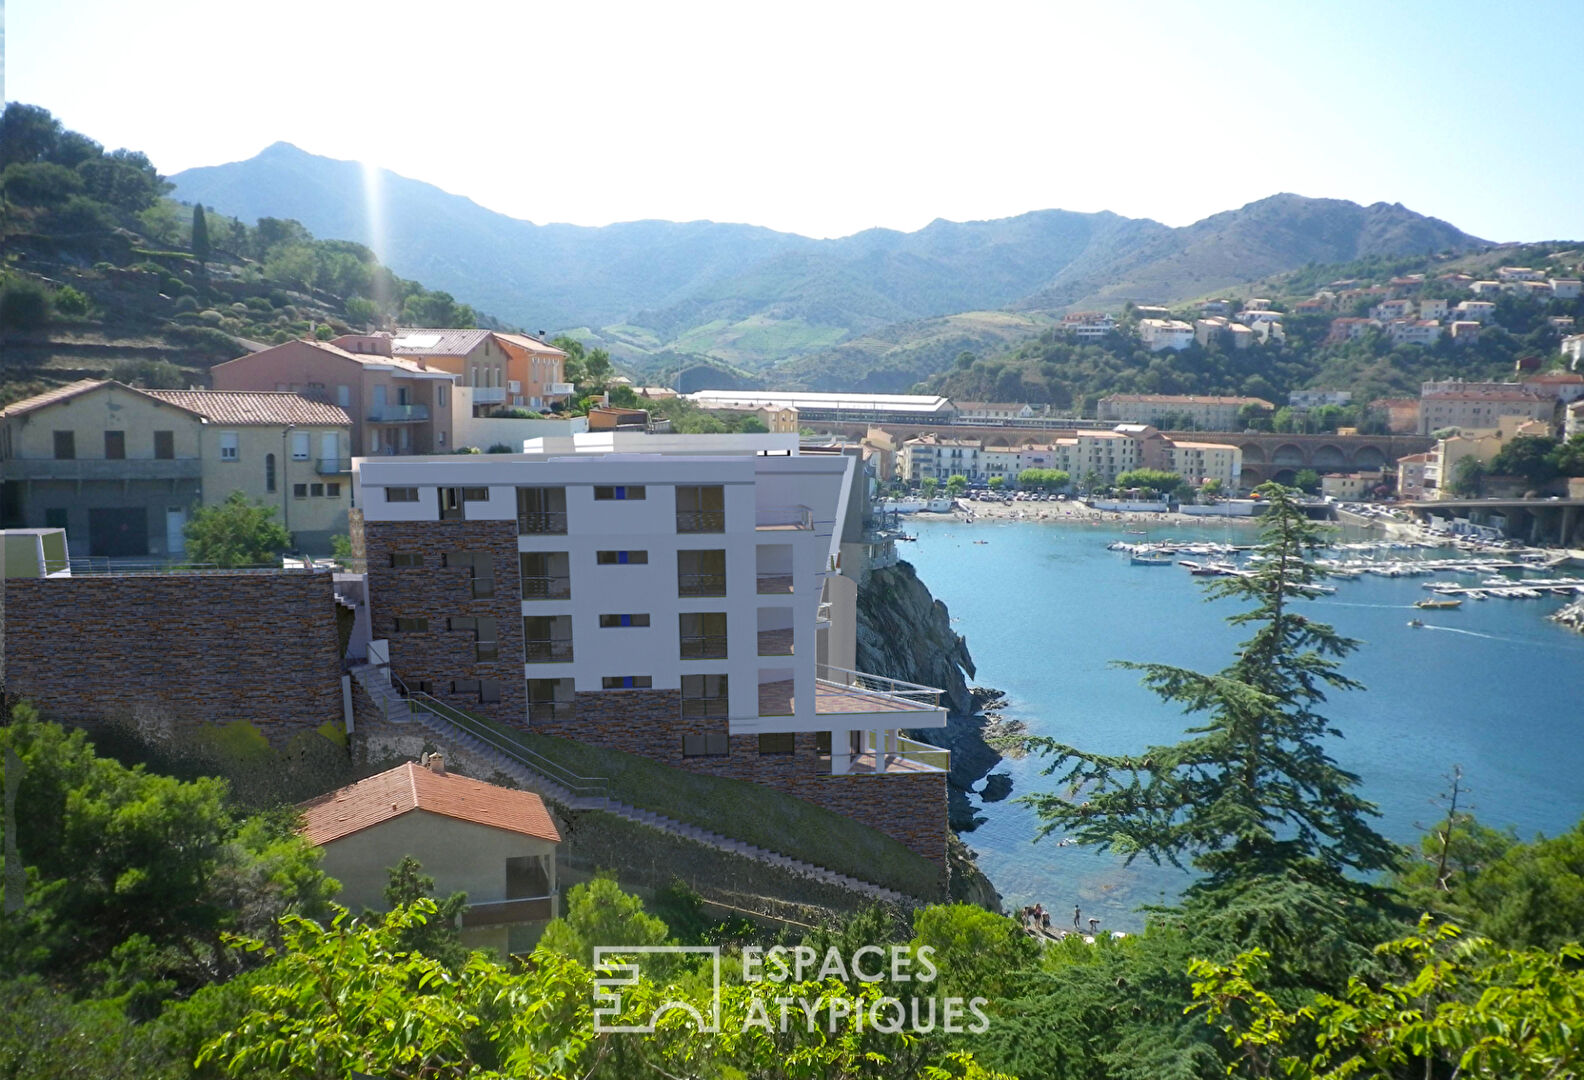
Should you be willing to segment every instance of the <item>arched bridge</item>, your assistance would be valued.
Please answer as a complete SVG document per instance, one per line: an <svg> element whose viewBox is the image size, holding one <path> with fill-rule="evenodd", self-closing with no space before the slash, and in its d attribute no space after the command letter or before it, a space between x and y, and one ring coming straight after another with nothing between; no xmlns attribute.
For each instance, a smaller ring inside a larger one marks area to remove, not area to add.
<svg viewBox="0 0 1584 1080"><path fill-rule="evenodd" d="M1425 436L1305 435L1254 433L1166 432L1170 438L1225 443L1239 446L1243 454L1242 485L1251 487L1268 480L1291 484L1298 471L1308 468L1323 474L1377 469L1393 464L1402 457L1427 451L1434 447L1435 440Z"/></svg>

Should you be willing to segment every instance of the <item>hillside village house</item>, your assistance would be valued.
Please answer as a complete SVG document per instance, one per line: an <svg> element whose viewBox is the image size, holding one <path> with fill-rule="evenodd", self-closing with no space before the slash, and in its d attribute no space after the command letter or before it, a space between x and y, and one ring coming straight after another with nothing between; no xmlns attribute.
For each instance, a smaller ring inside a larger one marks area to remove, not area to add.
<svg viewBox="0 0 1584 1080"><path fill-rule="evenodd" d="M535 337L495 331L493 337L506 353L506 405L541 411L549 410L553 405L564 403L574 392L574 386L565 380L565 352Z"/></svg>
<svg viewBox="0 0 1584 1080"><path fill-rule="evenodd" d="M425 367L449 372L458 376L457 386L468 388L471 395L472 416L484 416L507 402L507 351L493 333L487 330L431 328L401 328L392 333L391 352L394 357L419 363Z"/></svg>
<svg viewBox="0 0 1584 1080"><path fill-rule="evenodd" d="M945 854L945 754L910 742L901 731L945 726L937 690L856 673L856 589L838 581L843 523L860 484L857 454L803 452L791 435L680 436L592 433L532 441L523 455L359 459L355 464L354 546L367 556L372 632L388 651L390 671L411 688L526 730L640 754L671 766L767 784L870 824L941 864Z"/></svg>
<svg viewBox="0 0 1584 1080"><path fill-rule="evenodd" d="M289 391L334 404L347 412L352 422L350 457L451 451L454 445L451 416L455 374L391 355L391 339L385 335L346 335L329 342L295 340L214 366L210 374L215 390Z"/></svg>
<svg viewBox="0 0 1584 1080"><path fill-rule="evenodd" d="M1138 332L1141 342L1154 353L1166 349L1181 350L1186 348L1194 342L1194 328L1190 323L1168 318L1141 318L1137 324Z"/></svg>
<svg viewBox="0 0 1584 1080"><path fill-rule="evenodd" d="M769 434L798 434L800 430L798 412L795 408L780 406L765 406L753 411Z"/></svg>
<svg viewBox="0 0 1584 1080"><path fill-rule="evenodd" d="M1471 321L1482 324L1493 318L1495 311L1495 303L1487 301L1468 300L1459 302L1453 310L1453 317L1461 321Z"/></svg>
<svg viewBox="0 0 1584 1080"><path fill-rule="evenodd" d="M1098 418L1103 421L1149 424L1160 428L1169 417L1187 421L1197 430L1235 431L1244 428L1239 421L1239 412L1247 405L1272 412L1275 406L1267 400L1250 397L1135 394L1113 394L1099 400Z"/></svg>
<svg viewBox="0 0 1584 1080"><path fill-rule="evenodd" d="M1397 462L1397 496L1404 501L1416 501L1435 497L1433 490L1427 483L1427 467L1434 458L1433 451L1400 457Z"/></svg>
<svg viewBox="0 0 1584 1080"><path fill-rule="evenodd" d="M561 835L540 797L532 792L504 788L446 771L443 756L431 753L422 765L410 762L301 804L302 836L323 850L322 869L342 884L339 901L352 909L386 910L384 891L391 869L411 854L434 880L437 895L467 892L467 907L460 918L463 943L471 948L492 949L501 954L527 952L547 922L559 914L556 856Z"/></svg>
<svg viewBox="0 0 1584 1080"><path fill-rule="evenodd" d="M0 515L7 526L65 528L75 554L112 557L180 557L185 547L184 526L204 495L203 415L111 380L83 380L13 403L0 412Z"/></svg>
<svg viewBox="0 0 1584 1080"><path fill-rule="evenodd" d="M287 392L192 391L148 390L143 393L203 416L200 443L204 502L218 505L234 491L275 510L277 519L292 537L293 547L308 554L327 555L331 550L331 536L346 534L351 503L351 417L340 407Z"/></svg>
<svg viewBox="0 0 1584 1080"><path fill-rule="evenodd" d="M1093 339L1102 338L1116 329L1116 318L1108 313L1098 312L1080 312L1064 315L1061 326L1063 332L1081 339Z"/></svg>
<svg viewBox="0 0 1584 1080"><path fill-rule="evenodd" d="M1382 483L1383 473L1379 470L1349 473L1329 474L1321 477L1321 494L1332 499L1346 501L1354 501L1366 498Z"/></svg>

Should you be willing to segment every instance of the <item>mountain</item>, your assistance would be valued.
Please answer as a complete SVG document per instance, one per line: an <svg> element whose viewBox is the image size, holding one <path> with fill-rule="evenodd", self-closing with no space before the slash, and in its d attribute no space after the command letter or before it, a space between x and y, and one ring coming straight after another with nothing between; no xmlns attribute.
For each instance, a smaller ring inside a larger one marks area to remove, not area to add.
<svg viewBox="0 0 1584 1080"><path fill-rule="evenodd" d="M1167 304L1313 263L1337 263L1367 256L1467 250L1485 242L1398 205L1355 203L1282 194L1178 228L1113 214L1043 210L986 222L935 221L911 234L878 228L838 239L818 240L748 225L708 222L637 221L596 228L515 220L428 184L380 170L385 236L370 236L364 168L277 143L248 161L188 170L172 176L176 197L243 217L296 218L317 235L360 241L380 251L394 270L530 329L565 329L606 348L627 368L681 367L675 357L703 357L735 369L762 372L766 381L832 388L902 389L950 362L959 350L995 346L1025 328L1036 333L1044 316L1079 307L1119 307L1128 300Z"/></svg>

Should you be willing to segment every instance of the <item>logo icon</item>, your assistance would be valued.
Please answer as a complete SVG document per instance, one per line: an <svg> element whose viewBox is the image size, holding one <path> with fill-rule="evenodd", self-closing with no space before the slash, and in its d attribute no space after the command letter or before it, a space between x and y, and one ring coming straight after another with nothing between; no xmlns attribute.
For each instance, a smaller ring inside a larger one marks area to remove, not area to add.
<svg viewBox="0 0 1584 1080"><path fill-rule="evenodd" d="M592 959L597 974L594 981L594 1032L652 1034L660 1017L673 1010L685 1012L692 1017L695 1030L701 1033L719 1033L721 1024L721 963L719 946L658 945L654 946L595 946ZM711 963L711 1009L707 1017L691 1004L675 1000L663 1002L642 1024L622 1024L623 1002L621 987L637 985L641 973L639 961L625 962L606 958L657 955L708 955Z"/></svg>

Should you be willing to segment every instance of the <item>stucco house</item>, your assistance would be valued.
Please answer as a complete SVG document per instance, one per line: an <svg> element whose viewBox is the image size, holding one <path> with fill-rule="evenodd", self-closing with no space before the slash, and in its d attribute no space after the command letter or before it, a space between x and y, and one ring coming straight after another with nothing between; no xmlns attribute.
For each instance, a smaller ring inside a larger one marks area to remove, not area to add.
<svg viewBox="0 0 1584 1080"><path fill-rule="evenodd" d="M546 922L558 915L556 854L561 835L538 794L506 788L446 771L443 756L430 753L422 764L410 762L301 804L303 837L323 849L323 870L342 884L340 901L352 909L384 909L388 871L409 854L419 860L441 896L462 890L469 898L461 919L462 938L469 947L517 953L531 948Z"/></svg>

